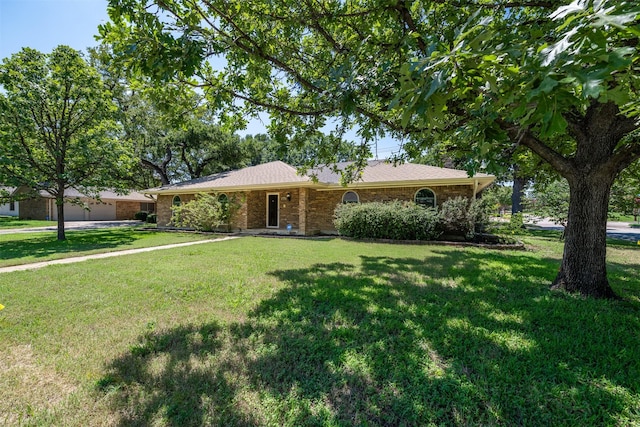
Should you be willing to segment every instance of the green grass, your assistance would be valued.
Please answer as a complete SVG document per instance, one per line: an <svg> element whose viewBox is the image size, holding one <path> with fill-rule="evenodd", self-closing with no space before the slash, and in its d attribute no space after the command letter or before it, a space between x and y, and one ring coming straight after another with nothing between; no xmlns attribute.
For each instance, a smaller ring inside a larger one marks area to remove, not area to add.
<svg viewBox="0 0 640 427"><path fill-rule="evenodd" d="M0 216L0 230L5 229L14 229L40 227L47 227L56 226L57 223L55 221L35 220L23 220L16 217Z"/></svg>
<svg viewBox="0 0 640 427"><path fill-rule="evenodd" d="M109 252L186 242L195 240L210 239L213 235L208 235L188 233L163 233L139 231L131 227L120 227L116 228L70 231L66 232L67 241L58 241L56 231L29 233L0 234L0 267L10 266L99 253Z"/></svg>
<svg viewBox="0 0 640 427"><path fill-rule="evenodd" d="M260 425L275 426L328 425L640 425L640 247L617 246L609 249L609 272L613 288L624 298L619 301L596 301L547 290L558 268L562 248L555 237L525 236L530 251L494 251L472 248L358 243L335 239L315 240L248 238L0 275L0 302L7 307L0 313L0 423L36 425Z"/></svg>

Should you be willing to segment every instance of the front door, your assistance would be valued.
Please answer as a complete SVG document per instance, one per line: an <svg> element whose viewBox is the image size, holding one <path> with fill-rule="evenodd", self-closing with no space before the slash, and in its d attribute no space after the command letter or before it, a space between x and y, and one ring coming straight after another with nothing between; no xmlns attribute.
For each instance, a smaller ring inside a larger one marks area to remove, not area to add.
<svg viewBox="0 0 640 427"><path fill-rule="evenodd" d="M276 192L275 194L267 194L267 228L279 228L279 196Z"/></svg>

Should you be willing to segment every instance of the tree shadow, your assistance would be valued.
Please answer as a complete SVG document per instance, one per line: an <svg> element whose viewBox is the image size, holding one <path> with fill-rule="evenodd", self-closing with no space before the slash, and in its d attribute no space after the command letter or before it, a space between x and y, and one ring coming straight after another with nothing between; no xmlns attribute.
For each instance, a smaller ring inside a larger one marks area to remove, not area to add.
<svg viewBox="0 0 640 427"><path fill-rule="evenodd" d="M55 254L59 254L117 247L131 243L136 240L132 233L131 229L99 229L84 231L80 231L66 232L67 240L58 242L55 232L45 235L40 234L32 237L24 238L24 235L20 235L21 239L2 242L2 249L0 252L0 260L5 260L18 259L26 257L32 257L39 258L48 257Z"/></svg>
<svg viewBox="0 0 640 427"><path fill-rule="evenodd" d="M213 332L207 346L194 346L189 339L197 328L179 328L164 332L151 340L172 344L155 351L153 358L134 350L109 366L107 378L118 396L116 409L129 415L122 424L149 425L160 416L170 425L199 425L213 419L219 425L424 425L509 424L547 425L562 422L569 424L617 424L619 417L638 415L638 403L640 367L636 349L640 348L640 303L632 301L596 301L547 290L559 262L516 253L442 249L426 259L362 255L358 265L343 263L317 264L309 268L279 270L269 273L288 285L255 307L244 322L221 327L214 324L202 326ZM203 353L211 357L205 369L182 369ZM165 409L180 406L179 416ZM635 270L633 280L640 281L640 273Z"/></svg>

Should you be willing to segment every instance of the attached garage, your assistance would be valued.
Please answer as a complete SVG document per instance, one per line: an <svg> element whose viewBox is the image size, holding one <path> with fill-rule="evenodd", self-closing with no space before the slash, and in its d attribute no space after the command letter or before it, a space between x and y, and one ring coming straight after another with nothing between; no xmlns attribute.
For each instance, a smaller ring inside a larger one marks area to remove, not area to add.
<svg viewBox="0 0 640 427"><path fill-rule="evenodd" d="M86 211L83 206L72 204L66 203L64 206L64 217L65 221L82 221L86 219ZM57 209L55 203L52 203L52 217L55 222L58 218Z"/></svg>
<svg viewBox="0 0 640 427"><path fill-rule="evenodd" d="M116 201L106 201L100 202L94 201L89 203L90 210L88 213L88 220L112 220L116 219Z"/></svg>
<svg viewBox="0 0 640 427"><path fill-rule="evenodd" d="M135 219L136 213L143 211L150 213L155 212L155 200L151 197L135 192L131 192L127 194L121 194L110 191L101 191L99 200L85 195L74 189L70 189L65 192L66 198L74 200L80 203L64 203L64 221L99 221L130 220ZM55 201L48 193L41 191L39 197L24 200L21 204L25 205L25 209L20 210L20 219L30 219L57 220L57 211ZM28 189L20 190L26 193Z"/></svg>

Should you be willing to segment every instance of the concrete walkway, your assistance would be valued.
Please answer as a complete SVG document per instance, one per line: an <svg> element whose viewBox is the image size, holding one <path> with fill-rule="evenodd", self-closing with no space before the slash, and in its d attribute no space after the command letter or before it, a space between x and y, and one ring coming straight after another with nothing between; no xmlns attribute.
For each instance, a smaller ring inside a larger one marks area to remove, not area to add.
<svg viewBox="0 0 640 427"><path fill-rule="evenodd" d="M51 265L75 263L93 259L99 259L154 251L182 247L215 242L219 242L238 238L240 236L229 236L223 238L197 241L174 244L159 246L119 251L95 254L40 262L13 266L3 267L0 268L0 273L37 269Z"/></svg>

